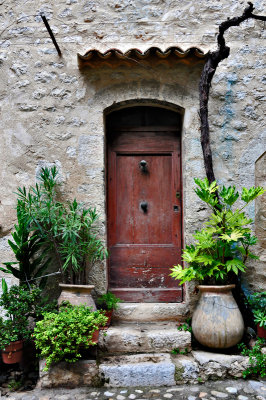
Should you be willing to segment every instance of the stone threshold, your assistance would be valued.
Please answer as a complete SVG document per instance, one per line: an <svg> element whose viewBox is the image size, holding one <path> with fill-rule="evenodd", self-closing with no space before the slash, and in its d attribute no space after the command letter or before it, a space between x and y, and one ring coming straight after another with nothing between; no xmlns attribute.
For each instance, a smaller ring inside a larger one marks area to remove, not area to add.
<svg viewBox="0 0 266 400"><path fill-rule="evenodd" d="M196 384L214 380L238 378L242 378L242 371L246 369L248 365L248 358L240 355L233 355L214 353L203 351L193 351L186 355L175 355L167 353L150 353L118 355L114 356L105 356L96 361L96 359L86 360L81 360L73 364L62 362L54 366L47 371L43 371L44 365L44 361L40 361L40 377L37 388L47 388L64 387L73 388L81 386L95 387L99 386L112 387L126 387L149 386L157 387L166 386L172 386L186 384Z"/></svg>
<svg viewBox="0 0 266 400"><path fill-rule="evenodd" d="M182 322L186 319L190 312L189 308L187 303L184 302L180 303L120 303L117 310L114 311L113 318L114 322L130 322L134 323L139 322L139 323L152 322L161 322L170 321L175 322L177 321Z"/></svg>

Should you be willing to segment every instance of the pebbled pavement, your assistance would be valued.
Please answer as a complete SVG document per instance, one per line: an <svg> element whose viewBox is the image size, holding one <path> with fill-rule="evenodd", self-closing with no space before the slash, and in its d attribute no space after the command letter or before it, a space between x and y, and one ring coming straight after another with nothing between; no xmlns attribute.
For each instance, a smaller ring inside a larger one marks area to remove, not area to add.
<svg viewBox="0 0 266 400"><path fill-rule="evenodd" d="M1 400L5 399L12 400L142 400L146 399L159 400L175 399L194 400L217 400L222 399L233 400L266 400L266 381L244 380L227 380L225 381L209 381L204 384L190 385L183 385L171 387L159 387L154 388L150 387L128 388L94 388L82 387L74 389L61 388L59 389L48 389L42 390L37 388L31 391L25 392L13 392L1 397L0 395Z"/></svg>

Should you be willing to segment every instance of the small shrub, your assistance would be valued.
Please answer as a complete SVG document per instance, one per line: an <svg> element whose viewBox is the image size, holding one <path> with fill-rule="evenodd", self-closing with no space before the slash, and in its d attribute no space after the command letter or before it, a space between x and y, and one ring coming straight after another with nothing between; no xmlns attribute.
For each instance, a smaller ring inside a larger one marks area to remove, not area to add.
<svg viewBox="0 0 266 400"><path fill-rule="evenodd" d="M97 303L100 306L105 310L116 310L117 308L117 304L121 302L121 299L116 296L112 293L111 292L107 292L98 298Z"/></svg>
<svg viewBox="0 0 266 400"><path fill-rule="evenodd" d="M262 347L266 346L266 340L264 339L258 339L254 347L252 349L248 349L246 345L242 343L238 345L241 350L241 354L249 357L249 361L250 365L244 372L243 370L243 377L245 378L249 376L250 375L257 375L263 377L261 378L266 377L266 354L262 353Z"/></svg>
<svg viewBox="0 0 266 400"><path fill-rule="evenodd" d="M60 308L60 313L54 313L48 312L43 314L44 319L36 323L33 336L37 350L39 350L39 356L46 359L46 365L44 370L48 370L51 365L61 361L65 361L71 363L77 361L81 356L80 351L96 344L92 339L93 332L106 324L107 318L99 311L92 312L86 305L74 306L68 304Z"/></svg>

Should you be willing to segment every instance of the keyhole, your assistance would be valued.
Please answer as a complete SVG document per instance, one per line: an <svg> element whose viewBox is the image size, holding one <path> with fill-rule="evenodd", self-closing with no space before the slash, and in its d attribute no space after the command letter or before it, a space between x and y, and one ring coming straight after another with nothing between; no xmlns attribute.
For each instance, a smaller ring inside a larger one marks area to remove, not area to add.
<svg viewBox="0 0 266 400"><path fill-rule="evenodd" d="M145 201L142 201L140 204L140 206L144 213L147 213L148 205L149 204Z"/></svg>

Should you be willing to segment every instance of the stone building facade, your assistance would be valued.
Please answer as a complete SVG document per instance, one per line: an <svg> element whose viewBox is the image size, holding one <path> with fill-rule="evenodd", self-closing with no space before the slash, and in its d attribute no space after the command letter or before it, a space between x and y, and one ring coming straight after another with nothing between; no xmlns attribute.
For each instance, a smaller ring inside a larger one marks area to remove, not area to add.
<svg viewBox="0 0 266 400"><path fill-rule="evenodd" d="M112 112L134 106L157 107L177 112L181 117L183 243L189 242L195 229L206 219L207 211L193 192L193 177L205 177L200 141L198 84L203 64L202 58L193 55L191 63L179 55L193 48L199 49L201 56L216 48L216 37L219 23L233 15L241 15L247 3L239 0L184 1L160 0L111 0L107 2L100 0L61 0L49 2L31 0L11 2L0 0L0 69L1 73L0 96L1 124L0 147L1 182L0 213L1 217L0 248L1 262L11 260L12 256L7 242L15 222L16 187L34 184L36 173L41 166L55 164L59 168L66 198L76 198L89 206L95 206L100 214L102 238L107 239L106 190L106 117ZM221 63L214 78L210 98L210 128L215 174L219 184L242 186L265 185L265 106L265 61L264 22L249 19L239 27L233 28L225 35L231 50L229 58ZM97 49L99 58L110 49L117 49L124 53L131 49L138 49L142 54L156 46L164 55L169 48L179 48L179 54L171 64L155 62L148 65L141 58L130 65L100 61L82 68L82 58L77 59L77 54L84 55L87 51ZM248 209L250 216L256 218L255 230L260 239L256 250L262 259L249 265L248 282L252 289L260 290L266 287L265 268L265 208L262 198ZM99 293L107 289L107 264L103 263L94 267L91 279ZM53 31L62 53L60 58L39 15L45 15ZM265 14L262 1L256 0L254 4L257 14ZM183 302L178 308L187 307L190 292L185 290Z"/></svg>

